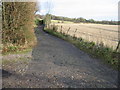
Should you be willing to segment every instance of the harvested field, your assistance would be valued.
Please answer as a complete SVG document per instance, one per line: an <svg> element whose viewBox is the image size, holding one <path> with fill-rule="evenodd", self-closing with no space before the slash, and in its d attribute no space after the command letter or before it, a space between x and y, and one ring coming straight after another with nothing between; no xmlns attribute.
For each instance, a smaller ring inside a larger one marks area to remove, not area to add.
<svg viewBox="0 0 120 90"><path fill-rule="evenodd" d="M96 24L85 24L81 23L77 24L71 23L65 23L67 24L63 23L55 23L57 24L54 24L58 26L58 30L56 31L62 32L68 34L72 36L80 37L84 39L84 40L96 42L94 43L98 44L103 43L104 45L114 49L117 47L118 41L118 26L116 25L112 25Z"/></svg>

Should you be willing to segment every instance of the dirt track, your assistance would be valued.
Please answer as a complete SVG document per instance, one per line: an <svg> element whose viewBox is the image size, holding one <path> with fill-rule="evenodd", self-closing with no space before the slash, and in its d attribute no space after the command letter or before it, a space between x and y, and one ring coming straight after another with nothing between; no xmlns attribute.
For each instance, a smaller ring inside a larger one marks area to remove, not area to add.
<svg viewBox="0 0 120 90"><path fill-rule="evenodd" d="M29 87L34 88L63 88L61 87L68 88L116 88L117 86L118 78L117 71L116 71L105 65L99 60L93 58L89 56L89 55L78 49L76 47L69 43L65 41L50 35L42 31L42 26L40 26L38 31L37 29L36 34L38 42L38 43L34 49L33 48L32 55L33 59L29 61L28 67L25 73L23 74L17 73L17 71L14 72L6 67L4 72L2 72L9 76L4 76L3 79L3 87L25 88Z"/></svg>

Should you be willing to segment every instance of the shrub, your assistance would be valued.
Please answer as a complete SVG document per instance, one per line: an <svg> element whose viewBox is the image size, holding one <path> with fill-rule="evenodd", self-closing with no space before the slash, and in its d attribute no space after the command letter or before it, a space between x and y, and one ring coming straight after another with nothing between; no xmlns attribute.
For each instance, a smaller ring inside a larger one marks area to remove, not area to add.
<svg viewBox="0 0 120 90"><path fill-rule="evenodd" d="M14 47L7 47L8 44L12 44L14 46L20 46L25 47L26 45L26 48L30 46L33 46L35 42L35 37L33 29L34 29L33 24L34 26L34 18L35 6L36 4L32 2L3 2L2 5L2 39L3 49L8 48L7 50L11 49L11 50L15 51L16 48ZM4 54L4 49L3 52Z"/></svg>

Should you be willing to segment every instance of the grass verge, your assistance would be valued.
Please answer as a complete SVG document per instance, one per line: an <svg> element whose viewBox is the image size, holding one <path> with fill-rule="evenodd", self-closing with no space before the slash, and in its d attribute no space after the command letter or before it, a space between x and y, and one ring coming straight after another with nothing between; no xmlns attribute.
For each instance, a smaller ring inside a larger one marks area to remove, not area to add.
<svg viewBox="0 0 120 90"><path fill-rule="evenodd" d="M94 42L90 42L86 41L81 38L72 37L72 36L64 34L65 33L57 32L56 30L48 29L44 29L44 31L50 34L60 38L69 42L73 44L81 50L96 58L101 58L99 59L103 60L103 62L111 66L115 69L118 70L118 69L120 70L118 67L119 67L119 59L118 61L119 57L118 57L120 53L120 52L114 52L116 51L112 49L104 46L103 44L96 45Z"/></svg>
<svg viewBox="0 0 120 90"><path fill-rule="evenodd" d="M30 48L27 48L23 50L18 50L6 52L7 53L2 53L3 57L4 55L15 54L24 54L32 51L32 47L28 47Z"/></svg>
<svg viewBox="0 0 120 90"><path fill-rule="evenodd" d="M6 65L15 64L17 62L24 62L24 64L26 64L32 59L29 59L25 57L21 57L19 58L18 58L10 60L4 60L0 63L3 63L1 64L5 66Z"/></svg>

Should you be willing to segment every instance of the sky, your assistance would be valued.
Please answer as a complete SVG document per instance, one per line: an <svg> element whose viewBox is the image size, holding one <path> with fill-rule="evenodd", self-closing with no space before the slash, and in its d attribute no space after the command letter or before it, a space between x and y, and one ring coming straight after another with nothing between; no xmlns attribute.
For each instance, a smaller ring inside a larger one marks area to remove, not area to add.
<svg viewBox="0 0 120 90"><path fill-rule="evenodd" d="M100 20L111 20L115 21L118 20L118 4L119 0L39 0L39 4L40 12L41 15L46 15L44 14L48 13L58 16L63 16L73 18L77 18L82 17L86 19L91 19L98 20L102 21Z"/></svg>

